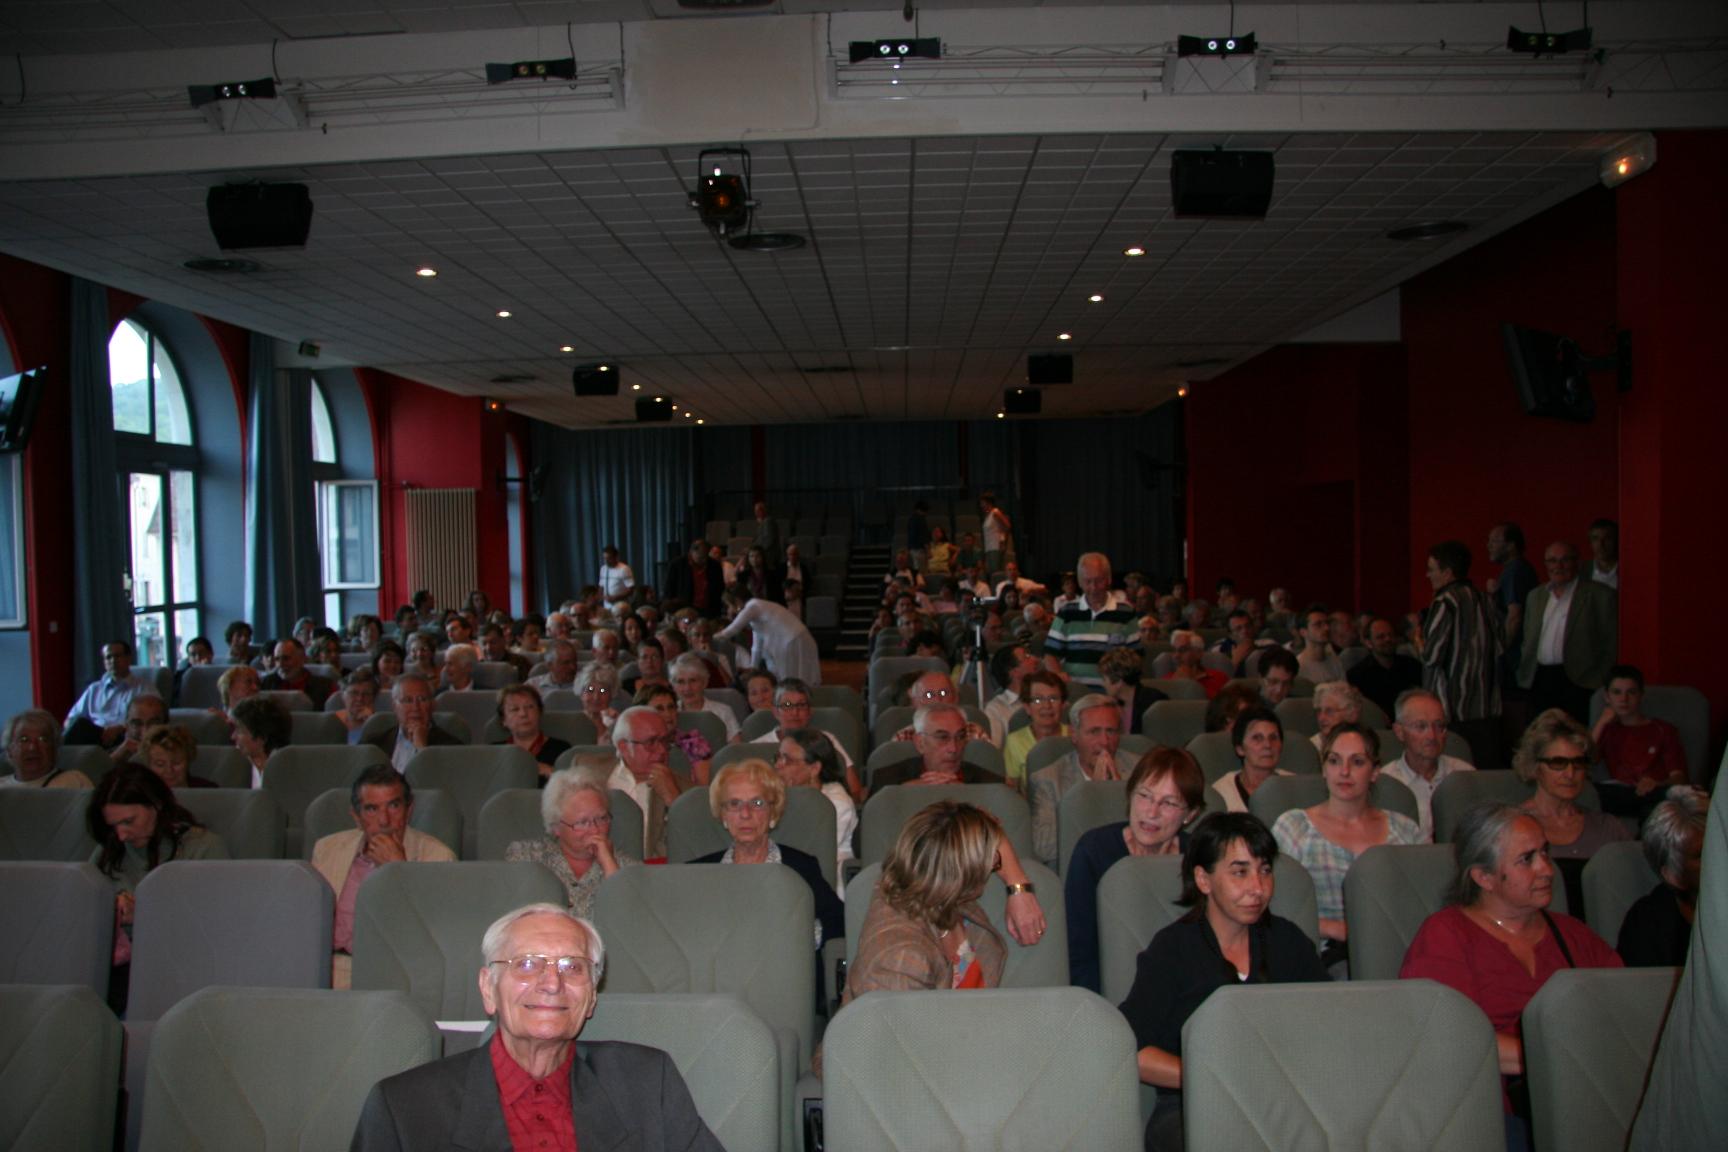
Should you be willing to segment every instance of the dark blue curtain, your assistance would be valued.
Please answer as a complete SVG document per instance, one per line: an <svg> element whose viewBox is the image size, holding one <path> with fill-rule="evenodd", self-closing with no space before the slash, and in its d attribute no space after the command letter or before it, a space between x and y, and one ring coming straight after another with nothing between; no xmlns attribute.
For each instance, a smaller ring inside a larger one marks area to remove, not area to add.
<svg viewBox="0 0 1728 1152"><path fill-rule="evenodd" d="M277 371L273 339L254 332L250 342L249 414L247 451L249 482L246 499L247 564L246 581L248 617L260 637L289 635L297 618L306 614L322 620L322 581L311 447L310 372L302 370Z"/></svg>
<svg viewBox="0 0 1728 1152"><path fill-rule="evenodd" d="M100 649L114 640L133 641L133 614L124 584L128 550L116 453L107 345L111 334L105 287L74 277L71 284L70 394L71 398L75 577L73 634L75 675L80 686L103 673Z"/></svg>
<svg viewBox="0 0 1728 1152"><path fill-rule="evenodd" d="M1163 585L1181 571L1181 537L1179 515L1183 499L1182 475L1177 471L1181 405L1170 403L1142 417L1018 423L1022 511L1016 522L1016 541L1023 569L1040 577L1071 569L1082 551L1101 551L1110 557L1116 576L1137 568Z"/></svg>
<svg viewBox="0 0 1728 1152"><path fill-rule="evenodd" d="M536 544L536 588L543 604L559 604L596 579L603 547L614 543L641 582L657 586L669 546L680 549L690 528L685 521L697 493L692 433L690 429L633 429L576 432L535 421L531 444L530 483Z"/></svg>

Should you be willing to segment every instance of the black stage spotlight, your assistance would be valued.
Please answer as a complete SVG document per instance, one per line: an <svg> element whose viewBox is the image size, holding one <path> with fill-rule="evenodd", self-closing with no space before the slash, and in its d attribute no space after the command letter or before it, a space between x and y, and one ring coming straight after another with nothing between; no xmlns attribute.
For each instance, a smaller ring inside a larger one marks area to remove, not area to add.
<svg viewBox="0 0 1728 1152"><path fill-rule="evenodd" d="M275 99L277 95L275 81L271 77L256 80L206 85L188 85L188 92L192 108L198 108L223 100L256 99Z"/></svg>
<svg viewBox="0 0 1728 1152"><path fill-rule="evenodd" d="M1041 413L1041 390L1034 388L1012 388L1004 391L1002 411L1008 415L1035 415Z"/></svg>
<svg viewBox="0 0 1728 1152"><path fill-rule="evenodd" d="M853 65L870 59L885 62L897 62L914 58L941 59L941 41L937 38L902 38L871 41L849 41L849 60Z"/></svg>
<svg viewBox="0 0 1728 1152"><path fill-rule="evenodd" d="M1251 32L1240 35L1202 37L1183 35L1178 35L1178 57L1209 56L1225 57L1233 55L1254 55L1257 45L1255 34Z"/></svg>
<svg viewBox="0 0 1728 1152"><path fill-rule="evenodd" d="M635 402L636 420L642 423L663 423L672 421L674 411L673 402L665 396L639 397Z"/></svg>
<svg viewBox="0 0 1728 1152"><path fill-rule="evenodd" d="M573 369L572 378L574 393L577 397L602 396L617 396L619 389L619 374L616 365L608 363L592 363L577 366Z"/></svg>
<svg viewBox="0 0 1728 1152"><path fill-rule="evenodd" d="M488 84L495 85L522 79L556 79L574 80L577 74L576 61L573 57L546 60L522 61L511 63L487 63L486 76Z"/></svg>
<svg viewBox="0 0 1728 1152"><path fill-rule="evenodd" d="M699 153L696 189L689 201L703 223L721 237L748 227L756 202L749 197L750 155L745 149L707 149ZM737 158L741 172L728 172L720 160L728 156Z"/></svg>

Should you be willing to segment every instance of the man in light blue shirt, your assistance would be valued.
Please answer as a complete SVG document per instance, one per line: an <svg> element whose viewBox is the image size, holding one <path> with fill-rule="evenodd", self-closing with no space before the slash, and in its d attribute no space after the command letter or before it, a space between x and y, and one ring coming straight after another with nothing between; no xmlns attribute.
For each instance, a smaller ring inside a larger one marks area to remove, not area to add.
<svg viewBox="0 0 1728 1152"><path fill-rule="evenodd" d="M71 742L87 742L92 735L98 735L102 746L111 746L124 735L126 715L133 698L141 693L155 691L148 678L132 673L133 649L128 642L121 640L106 644L103 649L104 674L88 686L69 712L65 722L66 733ZM82 730L83 740L78 740L76 730Z"/></svg>

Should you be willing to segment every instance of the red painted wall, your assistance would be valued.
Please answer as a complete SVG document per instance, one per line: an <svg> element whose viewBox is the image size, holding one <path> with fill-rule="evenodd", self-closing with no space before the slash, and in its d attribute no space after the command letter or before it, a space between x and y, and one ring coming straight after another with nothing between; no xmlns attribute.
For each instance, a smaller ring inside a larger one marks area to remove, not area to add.
<svg viewBox="0 0 1728 1152"><path fill-rule="evenodd" d="M26 590L33 681L37 704L61 716L74 701L72 638L74 551L72 533L69 374L71 280L65 274L0 254L0 323L19 367L48 366L53 384L44 393L23 462L25 531L27 565Z"/></svg>
<svg viewBox="0 0 1728 1152"><path fill-rule="evenodd" d="M1409 383L1408 464L1411 478L1407 580L1412 603L1425 604L1432 596L1423 574L1427 548L1453 537L1466 543L1477 558L1471 575L1479 582L1492 572L1485 555L1487 532L1501 519L1520 523L1536 561L1549 541L1565 538L1588 555L1587 527L1596 517L1615 516L1618 488L1618 400L1610 377L1595 380L1596 419L1586 426L1528 416L1521 409L1505 360L1500 325L1507 321L1578 339L1587 352L1600 353L1611 347L1615 322L1615 207L1612 193L1596 187L1410 281L1402 291L1402 325Z"/></svg>
<svg viewBox="0 0 1728 1152"><path fill-rule="evenodd" d="M1621 321L1633 336L1634 381L1622 404L1619 445L1622 460L1619 516L1622 532L1621 648L1623 656L1640 665L1651 680L1700 687L1713 705L1713 750L1719 749L1728 728L1728 670L1720 656L1720 631L1716 624L1722 572L1728 569L1728 544L1715 503L1728 488L1728 460L1723 438L1728 426L1728 369L1716 345L1724 312L1723 265L1728 259L1728 217L1723 212L1720 192L1728 178L1727 132L1661 133L1656 167L1617 190L1619 279L1617 301Z"/></svg>
<svg viewBox="0 0 1728 1152"><path fill-rule="evenodd" d="M505 412L488 412L481 398L458 396L379 370L356 369L373 421L381 504L382 578L380 605L387 615L411 597L404 511L406 488L475 488L477 493L477 568L480 584L496 603L507 603L509 572L506 518L506 487L503 483L505 429L515 420L518 428L526 422Z"/></svg>
<svg viewBox="0 0 1728 1152"><path fill-rule="evenodd" d="M1185 408L1188 461L1190 580L1196 594L1207 597L1219 576L1233 576L1240 594L1261 597L1273 586L1287 586L1298 604L1316 601L1403 612L1406 478L1402 459L1405 399L1402 349L1390 345L1290 345L1276 348L1218 378L1192 387Z"/></svg>

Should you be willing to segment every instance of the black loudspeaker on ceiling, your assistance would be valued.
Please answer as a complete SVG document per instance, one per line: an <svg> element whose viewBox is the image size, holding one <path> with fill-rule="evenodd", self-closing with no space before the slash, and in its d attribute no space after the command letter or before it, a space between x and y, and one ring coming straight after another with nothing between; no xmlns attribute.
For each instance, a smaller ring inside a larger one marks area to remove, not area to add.
<svg viewBox="0 0 1728 1152"><path fill-rule="evenodd" d="M1231 151L1216 150L1181 150L1173 153L1170 176L1174 214L1179 217L1212 217L1263 218L1268 210L1273 189L1275 169L1273 153L1261 151Z"/></svg>
<svg viewBox="0 0 1728 1152"><path fill-rule="evenodd" d="M209 224L220 248L226 250L265 248L302 247L306 244L314 208L306 185L288 183L276 184L250 183L212 186L207 192L206 206Z"/></svg>

